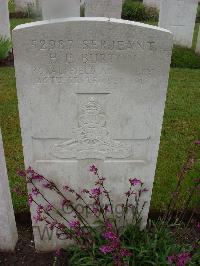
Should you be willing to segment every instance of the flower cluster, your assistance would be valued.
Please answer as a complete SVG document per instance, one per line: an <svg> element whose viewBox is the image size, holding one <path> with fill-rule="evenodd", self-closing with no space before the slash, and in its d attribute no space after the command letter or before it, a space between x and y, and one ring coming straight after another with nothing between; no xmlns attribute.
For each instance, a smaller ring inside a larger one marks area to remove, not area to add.
<svg viewBox="0 0 200 266"><path fill-rule="evenodd" d="M85 209L89 210L91 215L99 222L94 221L100 229L104 232L102 235L102 240L106 242L105 245L100 245L98 251L105 255L109 254L109 257L112 256L114 264L118 266L125 265L124 261L129 257L133 255L129 250L122 246L116 215L113 206L113 202L110 191L107 189L105 184L106 178L99 175L98 169L94 164L90 166L89 170L94 176L94 187L87 189L83 188L81 192L78 192L66 185L60 190L54 182L37 173L30 167L25 171L19 171L18 173L21 177L25 177L29 186L29 191L32 191L28 196L29 205L36 204L36 214L32 217L36 223L44 221L50 230L58 229L59 231L56 236L65 236L65 239L72 239L82 248L92 249L94 245L98 245L95 241L97 232L91 224L81 212L79 211L74 202L81 202ZM141 193L145 191L143 188L143 184L138 178L129 178L130 186L129 190L126 194L125 204L121 204L124 210L124 219L126 215L127 208L131 208L134 204L129 202L132 195L134 197L130 200L134 200L137 206ZM61 209L51 203L44 192L45 189L57 194L56 197L60 199L60 203ZM71 210L70 215L66 215L64 211L65 207ZM90 202L88 205L87 198ZM60 221L57 217L60 216Z"/></svg>
<svg viewBox="0 0 200 266"><path fill-rule="evenodd" d="M100 247L99 249L101 253L106 254L111 254L113 258L114 264L115 265L117 266L124 265L123 262L124 258L133 255L128 249L122 247L119 235L115 232L113 227L111 223L108 221L107 220L104 224L106 230L103 234L103 238L107 241L107 244Z"/></svg>
<svg viewBox="0 0 200 266"><path fill-rule="evenodd" d="M187 263L191 261L192 254L189 252L185 252L175 255L173 255L168 257L168 262L171 266L171 264L175 264L177 266L185 266Z"/></svg>

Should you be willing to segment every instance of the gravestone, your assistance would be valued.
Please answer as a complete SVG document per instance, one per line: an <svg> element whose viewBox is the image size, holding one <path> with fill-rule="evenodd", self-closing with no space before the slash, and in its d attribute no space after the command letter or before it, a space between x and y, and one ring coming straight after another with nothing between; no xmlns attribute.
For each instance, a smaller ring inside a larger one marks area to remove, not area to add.
<svg viewBox="0 0 200 266"><path fill-rule="evenodd" d="M162 0L161 3L160 7L159 26L165 28L169 30L173 33L174 41L175 44L183 46L190 48L192 46L192 42L194 29L197 10L198 2L198 0Z"/></svg>
<svg viewBox="0 0 200 266"><path fill-rule="evenodd" d="M143 3L147 6L152 7L156 7L154 8L160 9L160 2L163 0L143 0Z"/></svg>
<svg viewBox="0 0 200 266"><path fill-rule="evenodd" d="M18 239L17 229L16 226L14 214L13 209L10 192L8 178L5 159L2 139L1 130L0 131L0 250L3 251L13 251L15 248L16 243Z"/></svg>
<svg viewBox="0 0 200 266"><path fill-rule="evenodd" d="M42 14L43 20L59 18L76 17L80 17L80 0L41 0L42 2Z"/></svg>
<svg viewBox="0 0 200 266"><path fill-rule="evenodd" d="M199 31L197 39L196 49L196 53L200 54L200 28L199 26Z"/></svg>
<svg viewBox="0 0 200 266"><path fill-rule="evenodd" d="M31 9L35 8L36 2L38 0L15 0L15 8L16 12L25 12L29 9Z"/></svg>
<svg viewBox="0 0 200 266"><path fill-rule="evenodd" d="M122 20L103 18L72 18L38 22L17 26L13 32L16 77L25 165L30 166L40 173L54 181L61 188L65 185L69 185L78 191L90 187L94 184L94 177L88 174L88 167L93 163L97 165L102 175L107 177L108 189L112 191L115 207L122 203L123 194L128 190L130 177L141 178L148 190L141 199L140 208L146 202L145 206L142 212L142 227L146 226L158 152L167 87L172 45L172 35L166 30L156 27ZM44 231L45 225L39 225L33 221L35 243L38 250L51 250L65 245L65 241L59 241L55 231L50 241L46 235L42 240L40 236ZM60 206L60 201L50 193L55 206ZM32 218L35 214L34 204L31 208Z"/></svg>
<svg viewBox="0 0 200 266"><path fill-rule="evenodd" d="M86 0L85 3L85 17L102 17L117 18L121 18L122 6L122 0Z"/></svg>
<svg viewBox="0 0 200 266"><path fill-rule="evenodd" d="M11 38L10 33L10 26L9 17L8 4L8 0L0 0L0 38L2 37L8 39L10 39Z"/></svg>

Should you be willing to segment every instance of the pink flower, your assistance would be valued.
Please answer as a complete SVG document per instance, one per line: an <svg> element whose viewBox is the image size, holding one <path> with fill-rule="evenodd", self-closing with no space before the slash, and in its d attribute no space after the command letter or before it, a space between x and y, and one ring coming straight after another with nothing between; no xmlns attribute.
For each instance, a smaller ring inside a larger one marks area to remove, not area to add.
<svg viewBox="0 0 200 266"><path fill-rule="evenodd" d="M173 255L168 257L168 263L171 264L175 263L176 265L177 266L184 266L191 260L191 256L192 256L190 252L185 252L175 255Z"/></svg>
<svg viewBox="0 0 200 266"><path fill-rule="evenodd" d="M17 172L17 176L18 175L22 177L26 177L26 171L24 170L18 170Z"/></svg>
<svg viewBox="0 0 200 266"><path fill-rule="evenodd" d="M90 166L89 171L95 174L96 175L98 171L98 169L94 164Z"/></svg>
<svg viewBox="0 0 200 266"><path fill-rule="evenodd" d="M47 189L53 190L55 188L55 184L53 182L49 181L43 184L44 189L45 188L49 188Z"/></svg>
<svg viewBox="0 0 200 266"><path fill-rule="evenodd" d="M104 254L110 253L114 251L114 250L113 246L108 245L104 245L100 247L99 250Z"/></svg>
<svg viewBox="0 0 200 266"><path fill-rule="evenodd" d="M94 188L90 190L92 191L91 192L92 196L96 197L100 197L98 196L102 193L101 192L100 188Z"/></svg>
<svg viewBox="0 0 200 266"><path fill-rule="evenodd" d="M57 248L55 252L55 256L58 257L61 255L61 249L59 248Z"/></svg>
<svg viewBox="0 0 200 266"><path fill-rule="evenodd" d="M177 256L177 266L185 266L191 259L191 253L189 252L185 252L180 254Z"/></svg>
<svg viewBox="0 0 200 266"><path fill-rule="evenodd" d="M39 189L35 187L33 188L32 189L32 193L35 197L36 196L39 194Z"/></svg>
<svg viewBox="0 0 200 266"><path fill-rule="evenodd" d="M36 216L33 216L33 220L34 219L36 223L40 221L43 221L44 220L44 216L43 218L42 216L44 209L42 205L38 205L37 208L36 212Z"/></svg>
<svg viewBox="0 0 200 266"><path fill-rule="evenodd" d="M62 203L62 207L63 207L70 204L71 202L71 201L67 199L63 199Z"/></svg>
<svg viewBox="0 0 200 266"><path fill-rule="evenodd" d="M110 223L108 219L104 224L108 231L109 228L111 230L113 227L111 223Z"/></svg>
<svg viewBox="0 0 200 266"><path fill-rule="evenodd" d="M132 186L139 185L137 184L142 184L142 182L138 179L135 178L131 179L130 177L129 181Z"/></svg>
<svg viewBox="0 0 200 266"><path fill-rule="evenodd" d="M176 258L176 256L174 255L170 256L169 255L167 259L169 264L171 264L175 262Z"/></svg>
<svg viewBox="0 0 200 266"><path fill-rule="evenodd" d="M44 179L45 178L41 175L40 175L34 171L30 166L26 171L27 175L28 175L29 181L35 180L40 181Z"/></svg>
<svg viewBox="0 0 200 266"><path fill-rule="evenodd" d="M200 140L196 140L198 141L194 141L195 146L196 145L200 145Z"/></svg>
<svg viewBox="0 0 200 266"><path fill-rule="evenodd" d="M120 250L120 255L121 257L132 256L133 255L128 249L122 248Z"/></svg>
<svg viewBox="0 0 200 266"><path fill-rule="evenodd" d="M118 239L117 235L113 232L112 231L108 231L103 234L104 238L110 240L114 241Z"/></svg>
<svg viewBox="0 0 200 266"><path fill-rule="evenodd" d="M55 219L54 221L50 223L49 228L51 230L55 229L54 228L58 223Z"/></svg>
<svg viewBox="0 0 200 266"><path fill-rule="evenodd" d="M29 194L28 196L28 200L29 206L32 204L33 200L32 194Z"/></svg>
<svg viewBox="0 0 200 266"><path fill-rule="evenodd" d="M110 205L108 205L106 204L104 208L104 210L106 213L111 211L111 209Z"/></svg>
<svg viewBox="0 0 200 266"><path fill-rule="evenodd" d="M47 212L51 211L53 209L53 205L50 204L46 206L45 209Z"/></svg>
<svg viewBox="0 0 200 266"><path fill-rule="evenodd" d="M73 220L68 222L69 226L71 229L75 229L80 227L80 222L77 220Z"/></svg>

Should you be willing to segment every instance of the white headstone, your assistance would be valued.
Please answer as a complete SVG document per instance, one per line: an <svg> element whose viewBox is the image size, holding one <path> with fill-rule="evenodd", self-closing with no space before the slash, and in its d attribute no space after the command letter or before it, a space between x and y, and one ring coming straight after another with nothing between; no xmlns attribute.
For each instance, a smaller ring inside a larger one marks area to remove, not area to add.
<svg viewBox="0 0 200 266"><path fill-rule="evenodd" d="M129 177L136 177L141 178L148 190L141 200L142 204L146 201L142 216L142 226L146 226L156 166L169 73L172 44L172 35L166 30L153 26L121 20L104 18L72 18L60 20L46 21L18 26L13 32L16 77L25 163L26 167L30 166L41 174L54 180L60 188L67 184L79 191L85 186L90 188L94 183L94 177L89 176L88 167L93 163L98 166L103 176L107 177L108 189L112 190L115 206L122 201L123 196L129 186ZM49 250L65 244L54 236L50 241L47 237L41 240L37 226L34 230L35 243L38 250ZM59 206L60 202L56 196L50 199ZM34 204L31 208L33 218L35 210ZM40 234L44 229L40 224ZM34 227L38 225L33 221Z"/></svg>
<svg viewBox="0 0 200 266"><path fill-rule="evenodd" d="M85 3L85 17L102 17L117 18L121 18L122 6L122 0L86 0Z"/></svg>
<svg viewBox="0 0 200 266"><path fill-rule="evenodd" d="M5 251L13 251L15 248L16 243L18 239L18 237L15 220L13 209L10 192L8 178L5 159L2 139L1 130L0 131L0 250Z"/></svg>
<svg viewBox="0 0 200 266"><path fill-rule="evenodd" d="M161 3L160 7L159 26L165 28L169 30L173 33L174 41L175 44L183 46L190 48L192 46L192 42L194 29L197 10L198 2L198 0L162 0Z"/></svg>
<svg viewBox="0 0 200 266"><path fill-rule="evenodd" d="M80 0L41 0L42 2L42 14L43 20L59 18L76 17L80 17Z"/></svg>
<svg viewBox="0 0 200 266"><path fill-rule="evenodd" d="M31 9L31 8L35 8L36 2L36 1L40 1L38 0L15 0L15 8L16 12L26 12L28 8Z"/></svg>
<svg viewBox="0 0 200 266"><path fill-rule="evenodd" d="M143 0L143 3L147 6L152 7L156 7L154 8L160 9L160 2L163 0Z"/></svg>
<svg viewBox="0 0 200 266"><path fill-rule="evenodd" d="M0 0L0 38L3 37L3 38L10 39L10 26L9 17L8 4L8 0Z"/></svg>
<svg viewBox="0 0 200 266"><path fill-rule="evenodd" d="M196 52L200 54L200 28L199 26L199 31L197 41L196 48Z"/></svg>

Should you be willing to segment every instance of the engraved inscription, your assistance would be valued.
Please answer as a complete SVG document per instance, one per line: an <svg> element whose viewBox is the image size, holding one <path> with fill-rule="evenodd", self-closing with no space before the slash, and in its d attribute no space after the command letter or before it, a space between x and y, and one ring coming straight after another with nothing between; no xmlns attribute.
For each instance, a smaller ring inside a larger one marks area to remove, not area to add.
<svg viewBox="0 0 200 266"><path fill-rule="evenodd" d="M128 158L132 154L132 150L130 146L119 141L113 140L111 136L109 131L106 126L106 118L102 107L92 96L88 102L80 108L80 113L78 121L78 128L76 128L74 133L75 138L60 144L54 144L51 149L51 153L54 157L66 159L69 158L85 159L89 158L93 158L105 160L107 158Z"/></svg>

